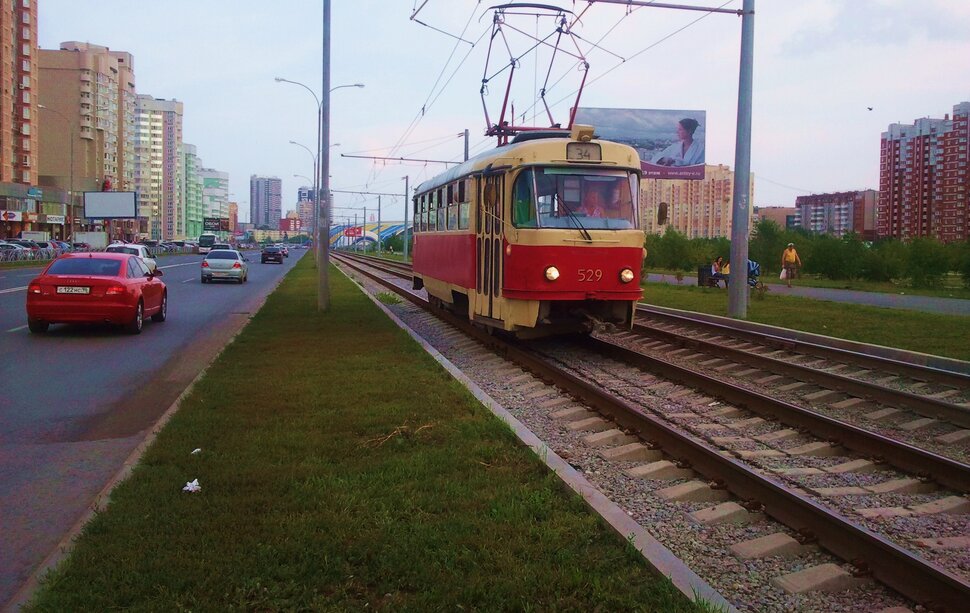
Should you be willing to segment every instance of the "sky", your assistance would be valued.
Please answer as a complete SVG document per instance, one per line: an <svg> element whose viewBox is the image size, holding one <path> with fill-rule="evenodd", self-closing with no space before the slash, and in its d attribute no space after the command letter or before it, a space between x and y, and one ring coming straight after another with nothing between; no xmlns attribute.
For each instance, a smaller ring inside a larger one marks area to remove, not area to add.
<svg viewBox="0 0 970 613"><path fill-rule="evenodd" d="M463 158L463 130L469 130L472 155L496 145L487 137L481 92L483 77L489 75L485 105L493 123L497 119L506 87L510 53L518 58L509 101L529 125L550 125L537 95L549 73L546 97L555 121L566 124L581 78L577 60L564 52L581 53L590 66L579 106L660 109L699 109L707 111L707 163L734 166L741 19L737 16L651 7L631 10L619 5L571 0L543 0L582 16L572 30L578 38L562 46L554 61L547 45L530 52L533 42L525 33L547 37L556 27L551 18L509 14L487 60L495 3L472 0L332 0L331 87L362 82L365 88L343 87L331 92L330 189L403 194L405 175L413 187L446 168L438 162L397 162L344 157L354 155L453 161ZM792 206L798 195L878 187L880 134L892 123L911 123L919 117L942 117L970 98L970 3L965 0L756 0L751 169L755 176L755 206ZM230 199L240 202L241 221L248 218L250 174L282 178L284 211L294 209L297 190L313 172L312 154L290 142L316 147L316 103L305 88L274 81L274 76L301 82L320 94L322 78L322 0L137 0L38 0L40 47L55 50L62 41L77 40L133 53L138 93L184 102L183 139L195 145L205 166L230 173ZM378 196L334 193L334 220L372 215ZM381 196L382 219L403 219L403 197ZM680 4L738 9L742 0L681 0Z"/></svg>

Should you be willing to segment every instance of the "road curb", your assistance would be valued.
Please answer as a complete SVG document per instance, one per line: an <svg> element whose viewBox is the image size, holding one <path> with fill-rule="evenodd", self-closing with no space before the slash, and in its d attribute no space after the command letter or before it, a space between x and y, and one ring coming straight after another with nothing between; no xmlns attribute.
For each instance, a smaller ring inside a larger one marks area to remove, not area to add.
<svg viewBox="0 0 970 613"><path fill-rule="evenodd" d="M572 490L581 496L586 504L595 512L622 538L635 547L650 568L659 574L669 578L673 585L691 601L705 600L724 613L738 613L731 603L693 571L680 559L651 535L622 509L604 495L578 471L544 444L538 437L499 403L491 397L444 356L428 343L373 295L364 288L339 265L338 270L353 283L393 322L403 330L458 381L469 390L476 399L499 419L506 423L522 443L529 447L538 458Z"/></svg>
<svg viewBox="0 0 970 613"><path fill-rule="evenodd" d="M40 564L30 575L27 580L8 602L3 606L2 613L15 613L32 598L45 574L67 558L73 549L75 540L80 534L84 527L95 515L108 507L112 491L131 475L132 471L164 427L180 407L185 398L189 396L198 382L204 377L211 366L234 341L239 334L245 329L275 291L296 265L284 274L256 306L253 312L237 330L230 336L222 347L207 363L152 426L145 437L126 458L121 467L94 498L89 507Z"/></svg>

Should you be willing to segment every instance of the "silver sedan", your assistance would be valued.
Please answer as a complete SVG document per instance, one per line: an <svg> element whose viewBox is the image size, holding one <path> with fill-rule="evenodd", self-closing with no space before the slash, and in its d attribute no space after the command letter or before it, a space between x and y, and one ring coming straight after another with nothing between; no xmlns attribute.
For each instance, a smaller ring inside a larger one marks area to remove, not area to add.
<svg viewBox="0 0 970 613"><path fill-rule="evenodd" d="M216 280L233 280L240 284L248 281L248 263L241 253L235 250L218 249L209 252L201 264L201 282L206 283Z"/></svg>

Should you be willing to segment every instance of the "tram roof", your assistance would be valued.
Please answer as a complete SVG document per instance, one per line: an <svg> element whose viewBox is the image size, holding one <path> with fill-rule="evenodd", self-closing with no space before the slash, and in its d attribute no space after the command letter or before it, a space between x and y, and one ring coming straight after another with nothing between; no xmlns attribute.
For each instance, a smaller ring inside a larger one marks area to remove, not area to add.
<svg viewBox="0 0 970 613"><path fill-rule="evenodd" d="M429 191L450 183L462 177L481 173L491 166L504 166L508 164L518 165L524 163L526 152L546 148L557 143L578 142L569 137L569 132L562 132L562 135L558 132L529 137L502 145L481 153L419 184L416 189L417 194ZM634 159L638 159L635 152L631 147L610 141L595 139L589 142L597 143L606 146L625 149L632 153ZM630 167L639 167L638 162ZM561 155L565 158L565 150ZM546 163L552 163L550 158Z"/></svg>

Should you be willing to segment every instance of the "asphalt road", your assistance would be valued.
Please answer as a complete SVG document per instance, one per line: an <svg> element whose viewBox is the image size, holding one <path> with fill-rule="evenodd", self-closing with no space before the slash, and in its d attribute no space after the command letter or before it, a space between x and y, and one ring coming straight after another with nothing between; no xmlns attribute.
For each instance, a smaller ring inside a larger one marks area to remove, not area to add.
<svg viewBox="0 0 970 613"><path fill-rule="evenodd" d="M0 606L9 601L28 577L78 520L104 485L115 474L155 421L245 322L286 273L307 251L294 249L283 264L260 264L258 252L249 252L249 283L200 283L200 256L171 256L158 259L169 294L168 319L163 324L147 320L141 336L130 336L108 326L54 326L44 335L30 334L26 327L25 288L40 269L0 269L0 442L0 581Z"/></svg>

